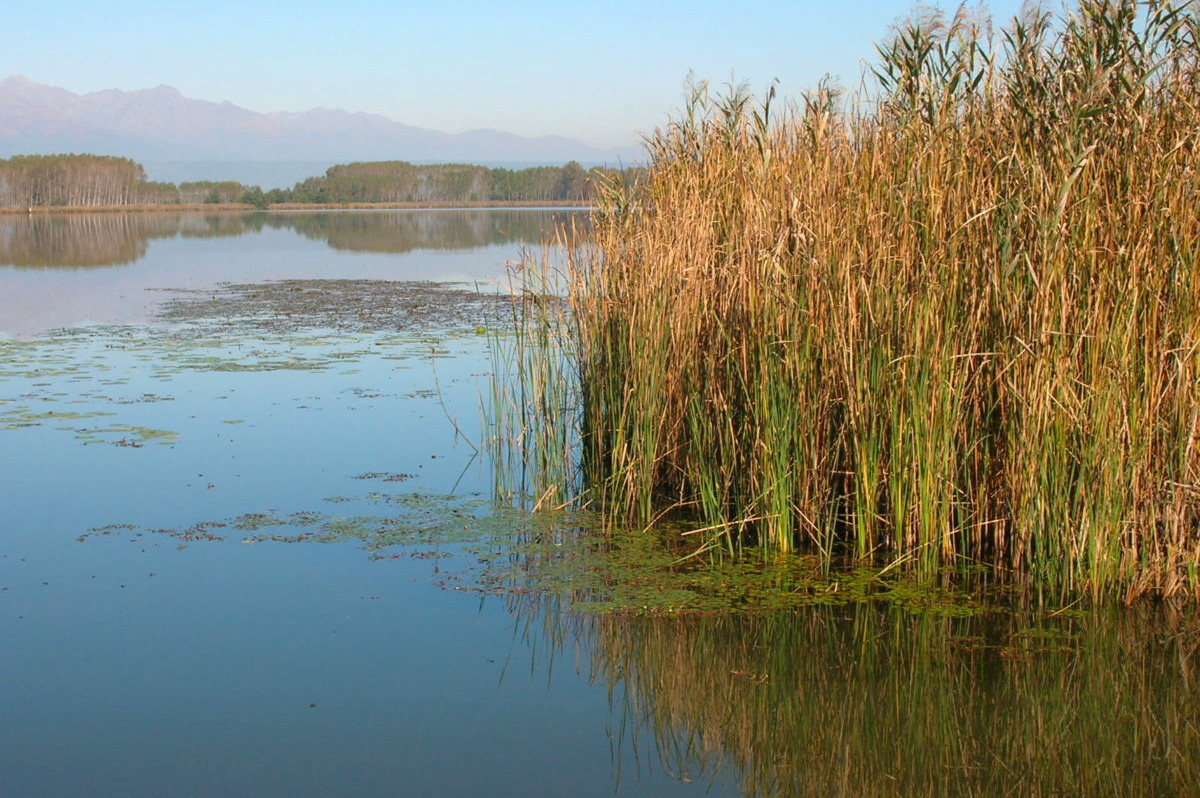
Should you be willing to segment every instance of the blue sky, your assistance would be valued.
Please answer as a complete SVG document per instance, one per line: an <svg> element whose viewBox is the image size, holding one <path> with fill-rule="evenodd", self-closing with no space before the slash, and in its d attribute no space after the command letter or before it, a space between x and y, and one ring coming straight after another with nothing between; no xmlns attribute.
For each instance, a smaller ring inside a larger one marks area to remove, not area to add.
<svg viewBox="0 0 1200 798"><path fill-rule="evenodd" d="M689 71L718 84L733 76L759 90L777 77L783 95L797 95L831 72L852 88L859 84L862 59L872 56L872 43L885 35L890 24L913 9L907 0L804 2L789 0L548 2L542 0L383 2L356 0L329 2L121 0L48 2L11 2L0 16L0 77L16 74L78 92L115 88L132 90L168 84L195 98L230 102L258 111L298 111L320 106L381 114L407 124L453 132L488 126L525 135L563 134L599 146L627 145L663 122L680 101L682 84ZM1018 11L1022 0L991 0L990 9L998 23ZM933 3L952 13L958 3Z"/></svg>

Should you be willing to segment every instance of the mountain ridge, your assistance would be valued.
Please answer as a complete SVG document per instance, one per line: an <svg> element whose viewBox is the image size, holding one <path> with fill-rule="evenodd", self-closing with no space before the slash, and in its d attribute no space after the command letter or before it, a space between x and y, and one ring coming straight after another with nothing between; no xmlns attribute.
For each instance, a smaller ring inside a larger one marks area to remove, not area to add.
<svg viewBox="0 0 1200 798"><path fill-rule="evenodd" d="M257 112L230 103L190 98L168 84L137 90L108 89L81 94L16 75L0 80L0 158L21 154L47 154L79 152L127 157L139 161L332 161L404 160L414 162L511 162L561 164L574 160L588 165L630 163L641 158L637 148L600 149L563 136L528 137L484 127L456 134L416 127L376 114L324 108L303 111Z"/></svg>

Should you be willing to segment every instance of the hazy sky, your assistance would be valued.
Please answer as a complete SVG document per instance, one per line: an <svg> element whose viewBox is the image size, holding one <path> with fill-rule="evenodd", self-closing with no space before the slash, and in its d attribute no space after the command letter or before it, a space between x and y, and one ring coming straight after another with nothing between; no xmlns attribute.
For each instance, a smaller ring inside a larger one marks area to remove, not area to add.
<svg viewBox="0 0 1200 798"><path fill-rule="evenodd" d="M759 90L778 77L782 94L797 95L829 72L857 88L862 64L892 22L913 9L909 0L747 0L660 2L654 0L465 2L461 0L304 2L269 0L109 0L9 2L0 14L0 77L16 74L78 92L115 88L132 90L168 84L195 98L230 102L258 111L300 111L319 106L382 114L403 123L453 132L488 126L525 135L564 134L600 146L627 144L663 122L680 101L683 81L689 71L720 84L732 75ZM990 7L997 22L1009 19L1022 0L991 0ZM953 12L956 2L934 4Z"/></svg>

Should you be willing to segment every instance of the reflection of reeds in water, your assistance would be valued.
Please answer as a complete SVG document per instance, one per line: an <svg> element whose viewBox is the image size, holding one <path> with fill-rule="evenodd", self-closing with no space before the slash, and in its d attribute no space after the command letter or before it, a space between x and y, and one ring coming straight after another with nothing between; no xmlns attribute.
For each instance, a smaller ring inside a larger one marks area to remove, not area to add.
<svg viewBox="0 0 1200 798"><path fill-rule="evenodd" d="M842 116L836 98L821 90L787 113L736 90L716 100L699 86L681 117L649 141L653 162L636 200L596 219L594 263L574 275L566 335L578 351L587 496L617 519L642 527L673 507L721 533L730 548L748 540L784 550L800 547L911 564L925 574L981 562L1036 578L1048 590L1132 596L1200 591L1200 204L1196 154L1200 147L1200 21L1194 4L1084 1L1060 31L1036 12L1009 26L1001 54L971 21L903 28L881 52L882 97L876 111Z"/></svg>
<svg viewBox="0 0 1200 798"><path fill-rule="evenodd" d="M549 623L550 639L592 650L592 679L607 685L621 745L641 744L638 758L695 781L736 773L747 796L1033 796L1192 795L1200 791L1200 699L1195 679L1200 678L1200 632L1193 617L1159 606L1074 618L1021 615L949 620L911 615L871 605L752 616L687 617L674 619L592 615L568 620L528 596L516 604L526 623Z"/></svg>

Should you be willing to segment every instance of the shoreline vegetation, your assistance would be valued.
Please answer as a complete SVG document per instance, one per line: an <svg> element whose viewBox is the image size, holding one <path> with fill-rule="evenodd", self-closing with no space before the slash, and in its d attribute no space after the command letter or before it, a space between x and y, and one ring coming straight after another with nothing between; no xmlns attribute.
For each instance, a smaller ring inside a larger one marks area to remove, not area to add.
<svg viewBox="0 0 1200 798"><path fill-rule="evenodd" d="M544 166L513 170L464 164L417 165L402 161L366 162L333 166L322 176L310 177L289 189L266 190L234 181L204 181L175 184L147 180L143 166L127 158L84 154L20 155L0 160L0 212L178 209L283 210L347 208L532 207L590 205L599 184L632 183L639 169L585 168L575 161L560 167Z"/></svg>
<svg viewBox="0 0 1200 798"><path fill-rule="evenodd" d="M649 139L650 165L634 186L615 185L596 207L589 241L527 258L512 279L527 292L517 318L517 341L501 357L519 387L498 396L498 456L522 458L528 476L512 493L537 507L587 506L618 526L662 535L698 554L816 555L828 570L848 561L934 580L983 580L1023 585L1048 601L1200 597L1200 134L1200 15L1196 3L1081 0L1060 18L1029 5L1001 31L965 6L951 18L931 10L898 26L878 50L874 95L851 103L825 84L782 109L773 87L760 99L738 86L716 97L703 82L693 85L681 114Z"/></svg>
<svg viewBox="0 0 1200 798"><path fill-rule="evenodd" d="M568 208L591 208L591 202L554 200L550 201L456 201L402 202L274 203L265 208L246 203L198 203L113 205L13 206L0 206L0 215L32 215L107 213L247 212L258 211L398 210L511 209Z"/></svg>

